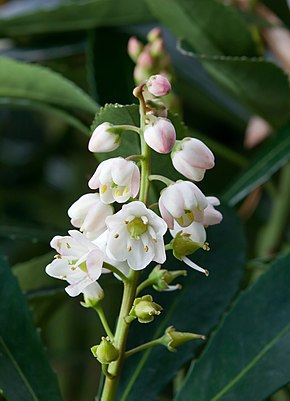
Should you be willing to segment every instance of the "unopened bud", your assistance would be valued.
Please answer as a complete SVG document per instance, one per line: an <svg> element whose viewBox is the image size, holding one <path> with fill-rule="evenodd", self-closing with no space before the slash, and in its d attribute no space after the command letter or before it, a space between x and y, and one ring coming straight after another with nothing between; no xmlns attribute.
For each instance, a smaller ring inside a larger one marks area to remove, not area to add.
<svg viewBox="0 0 290 401"><path fill-rule="evenodd" d="M188 341L199 339L205 340L207 338L203 335L187 332L180 332L176 331L174 327L170 325L166 330L164 335L161 340L161 343L168 348L169 351L174 352L176 351L176 347L177 347Z"/></svg>
<svg viewBox="0 0 290 401"><path fill-rule="evenodd" d="M161 29L157 27L156 27L149 31L148 35L147 33L147 38L149 42L153 42L157 39L161 37Z"/></svg>
<svg viewBox="0 0 290 401"><path fill-rule="evenodd" d="M180 284L173 285L170 285L174 279L180 276L186 276L187 274L186 270L182 270L170 271L163 269L161 269L160 265L157 265L152 271L148 277L148 278L152 283L154 289L158 291L171 291L182 288Z"/></svg>
<svg viewBox="0 0 290 401"><path fill-rule="evenodd" d="M130 56L132 60L136 63L140 54L142 53L143 47L142 43L134 36L129 39L127 48L129 56Z"/></svg>
<svg viewBox="0 0 290 401"><path fill-rule="evenodd" d="M158 74L159 75L154 75L149 78L146 84L148 90L153 96L158 97L167 95L171 90L171 85L167 78L162 75Z"/></svg>
<svg viewBox="0 0 290 401"><path fill-rule="evenodd" d="M132 321L137 318L140 323L148 323L154 320L154 316L158 316L161 312L162 311L162 307L156 303L154 302L152 296L148 295L145 295L144 297L138 298L135 299L133 305L129 314L126 319L128 323Z"/></svg>
<svg viewBox="0 0 290 401"><path fill-rule="evenodd" d="M146 126L144 132L144 139L148 146L157 152L163 154L169 153L172 149L175 143L176 138L176 134L175 129L172 123L166 118L158 117L153 123Z"/></svg>
<svg viewBox="0 0 290 401"><path fill-rule="evenodd" d="M93 354L101 364L108 364L112 362L117 360L119 356L119 352L112 343L108 337L102 337L101 339L101 343L90 348Z"/></svg>
<svg viewBox="0 0 290 401"><path fill-rule="evenodd" d="M80 303L83 307L90 308L96 308L101 300L104 298L104 292L100 285L99 286L98 282L94 282L88 286L83 290L84 302L80 302Z"/></svg>
<svg viewBox="0 0 290 401"><path fill-rule="evenodd" d="M88 149L92 152L100 153L105 152L109 152L114 150L118 148L121 142L121 139L117 129L116 131L113 125L107 122L104 122L95 129L91 137L89 142Z"/></svg>

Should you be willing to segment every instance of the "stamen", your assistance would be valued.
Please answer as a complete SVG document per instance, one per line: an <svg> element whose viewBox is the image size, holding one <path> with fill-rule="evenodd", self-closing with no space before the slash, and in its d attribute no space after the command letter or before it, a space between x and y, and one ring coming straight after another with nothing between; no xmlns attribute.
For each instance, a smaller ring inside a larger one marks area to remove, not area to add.
<svg viewBox="0 0 290 401"><path fill-rule="evenodd" d="M146 245L144 248L145 252L148 252L149 251L149 247Z"/></svg>
<svg viewBox="0 0 290 401"><path fill-rule="evenodd" d="M69 243L66 243L67 250L68 249L72 248L71 247Z"/></svg>
<svg viewBox="0 0 290 401"><path fill-rule="evenodd" d="M130 252L132 251L132 247L130 245L127 247L127 251Z"/></svg>
<svg viewBox="0 0 290 401"><path fill-rule="evenodd" d="M114 236L115 239L116 237L116 240L119 236L119 234L117 232Z"/></svg>
<svg viewBox="0 0 290 401"><path fill-rule="evenodd" d="M104 194L107 190L108 188L106 184L102 186L101 189L101 193Z"/></svg>

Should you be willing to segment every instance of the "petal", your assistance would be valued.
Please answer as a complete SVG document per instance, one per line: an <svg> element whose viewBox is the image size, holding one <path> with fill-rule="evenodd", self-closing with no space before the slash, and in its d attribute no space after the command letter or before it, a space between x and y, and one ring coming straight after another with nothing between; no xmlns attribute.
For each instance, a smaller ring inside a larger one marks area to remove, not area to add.
<svg viewBox="0 0 290 401"><path fill-rule="evenodd" d="M131 247L132 247L131 251L127 253L127 258L128 264L132 270L141 270L145 268L152 260L152 254L148 252L145 252L145 250L142 242L139 238L139 240L134 239L133 238Z"/></svg>
<svg viewBox="0 0 290 401"><path fill-rule="evenodd" d="M192 268L198 271L204 273L207 277L209 274L207 270L202 268L196 264L186 257L185 257L181 260L185 263Z"/></svg>
<svg viewBox="0 0 290 401"><path fill-rule="evenodd" d="M97 283L99 282L93 282L93 283L84 288L83 292L86 297L90 299L102 299L104 294L102 287Z"/></svg>
<svg viewBox="0 0 290 401"><path fill-rule="evenodd" d="M89 253L87 257L86 264L88 272L88 274L91 280L95 281L96 280L100 277L102 271L102 267L104 258L103 252L102 252L98 249L94 249Z"/></svg>

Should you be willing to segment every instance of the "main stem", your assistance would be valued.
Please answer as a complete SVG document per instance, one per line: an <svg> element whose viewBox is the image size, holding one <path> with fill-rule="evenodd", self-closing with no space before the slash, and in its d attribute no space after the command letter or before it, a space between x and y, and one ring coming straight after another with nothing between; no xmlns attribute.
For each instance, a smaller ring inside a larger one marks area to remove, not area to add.
<svg viewBox="0 0 290 401"><path fill-rule="evenodd" d="M103 390L101 401L114 401L116 398L117 389L121 373L121 369L125 355L125 350L129 327L129 323L127 323L125 319L129 314L131 308L136 295L136 291L138 283L139 275L138 271L131 270L128 280L124 284L124 290L114 341L114 345L119 351L119 357L117 361L111 363L108 368L109 375L106 378ZM141 179L139 200L147 205L148 199L149 187L150 183L148 178L150 174L150 149L145 142L143 132L144 132L146 108L145 107L144 99L141 92L139 99L140 103L140 128L141 150L142 157L141 162Z"/></svg>

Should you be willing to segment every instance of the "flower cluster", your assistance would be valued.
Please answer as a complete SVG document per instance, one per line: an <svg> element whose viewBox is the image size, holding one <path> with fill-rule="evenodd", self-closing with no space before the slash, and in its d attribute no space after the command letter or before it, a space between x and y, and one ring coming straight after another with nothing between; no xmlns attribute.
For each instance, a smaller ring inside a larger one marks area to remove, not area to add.
<svg viewBox="0 0 290 401"><path fill-rule="evenodd" d="M70 230L68 236L57 236L52 239L51 246L58 252L54 260L45 270L49 275L67 281L66 291L71 296L76 296L83 292L86 303L101 299L104 292L97 282L101 274L112 272L120 279L129 278L132 271L143 270L153 261L161 265L166 261L166 250L172 250L175 257L183 261L189 266L206 274L207 270L195 264L187 257L199 248L208 249L206 241L206 227L218 223L223 219L221 213L214 208L220 203L216 197L206 197L193 181L199 181L203 179L206 170L214 167L214 156L207 146L196 138L187 138L177 141L175 127L167 117L167 108L160 98L167 95L171 90L171 86L165 75L153 75L135 88L133 93L140 101L141 127L113 125L109 121L99 125L94 131L89 142L89 150L93 152L111 152L121 145L121 136L123 132L130 129L139 135L145 146L161 154L171 153L171 157L174 168L189 180L173 182L163 176L149 176L149 169L144 168L145 155L140 155L138 165L138 155L127 159L120 157L110 158L100 163L88 183L89 187L96 192L88 193L80 197L68 210L72 225L80 230ZM150 181L156 179L164 182L168 185L161 193L158 201L160 216L146 206L147 195L141 195L143 184L148 190ZM168 228L173 239L165 247L164 236ZM169 286L165 283L164 288L176 289L179 285ZM114 212L114 204L119 204L118 211ZM146 165L151 162L146 155ZM155 289L159 287L155 282Z"/></svg>

